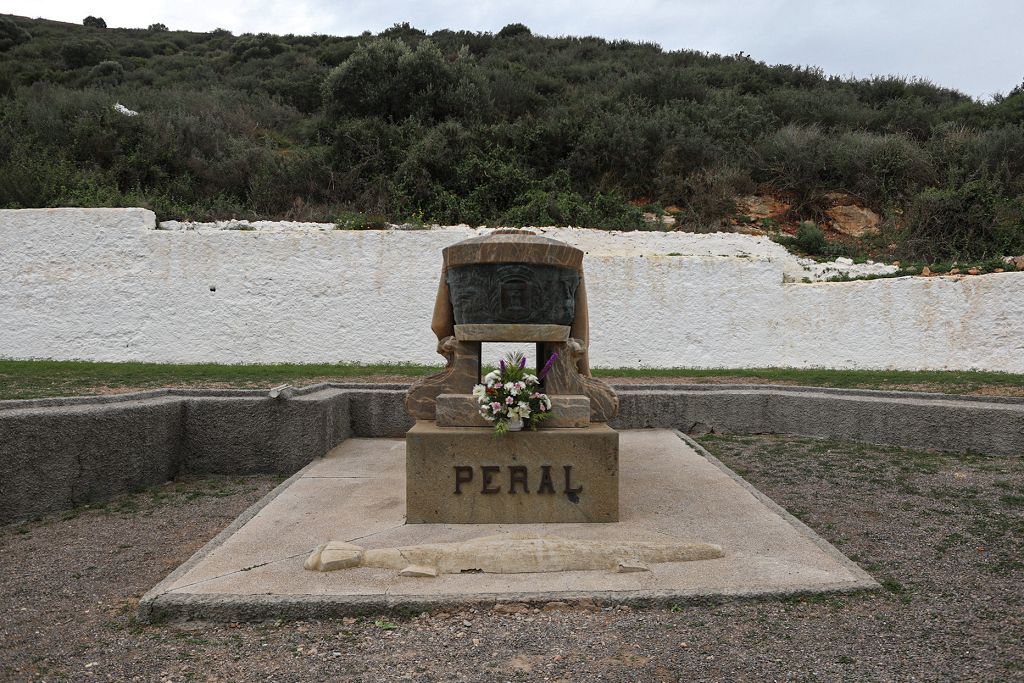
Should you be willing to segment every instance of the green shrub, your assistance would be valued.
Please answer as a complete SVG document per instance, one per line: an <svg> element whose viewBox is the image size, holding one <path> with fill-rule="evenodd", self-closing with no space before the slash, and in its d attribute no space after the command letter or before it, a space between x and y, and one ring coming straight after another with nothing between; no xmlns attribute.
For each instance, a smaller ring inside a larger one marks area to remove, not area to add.
<svg viewBox="0 0 1024 683"><path fill-rule="evenodd" d="M66 68L73 69L89 66L93 66L109 58L112 53L112 46L107 42L97 38L88 38L64 44L61 48L61 55Z"/></svg>
<svg viewBox="0 0 1024 683"><path fill-rule="evenodd" d="M238 38L231 48L232 59L243 62L254 59L268 59L284 52L287 48L278 36L267 33L254 34L246 34Z"/></svg>
<svg viewBox="0 0 1024 683"><path fill-rule="evenodd" d="M25 43L31 39L29 32L22 28L10 19L0 17L0 52L4 52L15 46Z"/></svg>
<svg viewBox="0 0 1024 683"><path fill-rule="evenodd" d="M1024 253L1024 197L1010 198L1003 197L991 181L975 180L953 188L927 188L914 197L907 212L905 233L900 247L905 257L928 262L951 256L963 260L979 260L1007 254Z"/></svg>
<svg viewBox="0 0 1024 683"><path fill-rule="evenodd" d="M430 40L422 40L413 51L402 40L380 39L360 47L344 62L329 73L323 84L323 96L328 116L336 121L348 116L377 116L396 121L412 116L425 120L438 121L453 117L472 120L482 107L481 83L471 56L466 50L461 50L451 59L446 58Z"/></svg>
<svg viewBox="0 0 1024 683"><path fill-rule="evenodd" d="M824 194L829 190L824 176L832 157L833 140L815 126L804 127L789 125L765 137L755 150L755 180L768 183L780 191L791 194L794 199L795 208L799 211L817 211L823 206Z"/></svg>
<svg viewBox="0 0 1024 683"><path fill-rule="evenodd" d="M796 246L802 251L808 254L815 255L820 255L825 253L827 248L827 243L823 233L819 227L813 222L809 221L804 221L799 224L795 239Z"/></svg>
<svg viewBox="0 0 1024 683"><path fill-rule="evenodd" d="M89 75L89 83L96 85L116 85L121 83L124 78L125 72L124 68L119 62L107 60L99 63L90 70Z"/></svg>
<svg viewBox="0 0 1024 683"><path fill-rule="evenodd" d="M83 25L87 27L101 29L106 29L107 27L106 23L103 18L99 17L95 17L90 15L86 17L83 21Z"/></svg>

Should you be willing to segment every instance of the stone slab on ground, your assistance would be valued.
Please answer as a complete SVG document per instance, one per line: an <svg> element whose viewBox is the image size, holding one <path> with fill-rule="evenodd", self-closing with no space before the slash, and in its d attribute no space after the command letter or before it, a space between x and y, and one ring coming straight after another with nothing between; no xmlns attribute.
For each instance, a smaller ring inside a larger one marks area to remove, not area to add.
<svg viewBox="0 0 1024 683"><path fill-rule="evenodd" d="M817 535L678 432L666 430L639 430L620 433L620 521L615 523L449 525L405 524L405 443L398 439L350 439L279 486L145 596L138 609L141 619L186 618L229 620L335 617L341 615L385 611L417 611L434 606L510 601L542 601L594 599L606 602L678 603L745 597L859 590L878 587L871 577ZM462 574L425 578L403 577L393 570L359 568L322 573L303 570L303 562L315 547L330 540L347 541L369 548L461 541L490 535L521 533L590 540L707 542L722 545L726 555L721 559L651 565L650 571L627 573L592 571L535 574Z"/></svg>

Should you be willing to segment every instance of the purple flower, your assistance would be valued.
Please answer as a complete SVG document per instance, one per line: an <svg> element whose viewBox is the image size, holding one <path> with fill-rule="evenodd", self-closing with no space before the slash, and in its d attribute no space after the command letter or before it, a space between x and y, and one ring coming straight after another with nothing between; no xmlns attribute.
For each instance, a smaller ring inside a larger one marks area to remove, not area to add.
<svg viewBox="0 0 1024 683"><path fill-rule="evenodd" d="M502 373L503 374L504 374L506 369L506 365L503 359L499 361L500 365L500 369Z"/></svg>
<svg viewBox="0 0 1024 683"><path fill-rule="evenodd" d="M519 367L520 369L524 369L526 365L526 358L524 355L522 358L521 356L519 363Z"/></svg>
<svg viewBox="0 0 1024 683"><path fill-rule="evenodd" d="M552 353L548 360L539 374L538 379L543 380L550 370L558 357L558 353Z"/></svg>

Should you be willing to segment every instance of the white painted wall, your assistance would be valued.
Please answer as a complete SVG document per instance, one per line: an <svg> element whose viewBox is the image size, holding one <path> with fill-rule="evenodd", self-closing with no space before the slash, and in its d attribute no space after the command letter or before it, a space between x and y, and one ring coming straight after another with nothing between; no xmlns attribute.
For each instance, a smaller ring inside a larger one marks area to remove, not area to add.
<svg viewBox="0 0 1024 683"><path fill-rule="evenodd" d="M240 231L207 224L169 224L157 231L152 212L140 209L0 210L0 357L181 362L440 362L429 326L443 247L479 233L465 226L424 231L337 231L318 224L255 224L256 230ZM592 331L591 362L602 367L814 367L914 369L980 369L1024 372L1024 272L961 278L906 278L838 283L799 284L805 270L799 261L769 240L732 234L625 233L553 228L542 232L584 249Z"/></svg>

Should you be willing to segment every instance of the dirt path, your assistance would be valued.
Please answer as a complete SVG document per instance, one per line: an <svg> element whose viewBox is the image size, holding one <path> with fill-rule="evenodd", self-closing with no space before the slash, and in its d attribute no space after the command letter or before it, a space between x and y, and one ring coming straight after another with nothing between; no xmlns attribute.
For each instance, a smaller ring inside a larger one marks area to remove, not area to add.
<svg viewBox="0 0 1024 683"><path fill-rule="evenodd" d="M778 600L654 610L551 604L543 608L506 607L435 613L408 619L385 616L342 620L248 624L179 623L141 626L133 617L138 598L277 482L273 477L216 478L180 482L38 522L0 527L0 677L4 680L272 681L379 680L461 681L812 680L1024 680L1024 460L909 453L891 448L782 437L711 437L704 442L723 460L861 564L886 586L885 592L852 596Z"/></svg>

